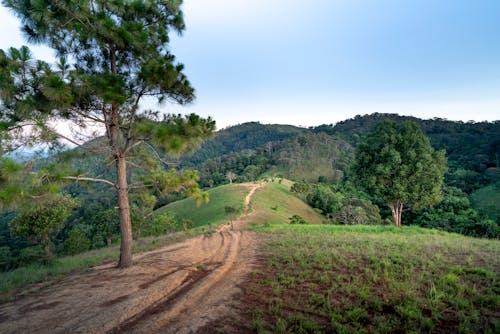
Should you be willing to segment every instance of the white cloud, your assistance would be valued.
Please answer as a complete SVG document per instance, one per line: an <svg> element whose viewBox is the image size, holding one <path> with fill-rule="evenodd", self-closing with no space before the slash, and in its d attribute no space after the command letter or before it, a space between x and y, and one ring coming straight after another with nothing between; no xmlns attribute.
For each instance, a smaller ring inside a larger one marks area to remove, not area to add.
<svg viewBox="0 0 500 334"><path fill-rule="evenodd" d="M52 64L55 60L53 51L49 48L41 46L37 46L29 45L20 30L21 26L20 20L12 14L9 10L2 6L0 6L0 49L6 50L11 47L19 48L23 45L28 45L33 53L34 58L46 61Z"/></svg>

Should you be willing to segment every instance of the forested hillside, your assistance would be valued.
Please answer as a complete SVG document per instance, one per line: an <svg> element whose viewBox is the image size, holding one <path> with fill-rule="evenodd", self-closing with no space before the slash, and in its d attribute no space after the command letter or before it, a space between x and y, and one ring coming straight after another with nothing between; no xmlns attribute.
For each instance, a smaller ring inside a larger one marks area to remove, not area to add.
<svg viewBox="0 0 500 334"><path fill-rule="evenodd" d="M226 128L219 131L210 139L203 143L202 147L189 156L182 157L181 159L183 166L198 166L208 159L214 158L248 149L254 149L269 142L276 141L280 141L289 138L305 131L305 129L289 125L280 125L276 124L266 125L255 122L251 122Z"/></svg>
<svg viewBox="0 0 500 334"><path fill-rule="evenodd" d="M402 116L395 114L389 114L375 113L375 114L360 116L340 122L334 125L322 125L310 129L314 132L323 132L341 137L353 145L357 145L364 136L372 130L380 121L389 119L396 122L413 121L420 125L425 135L429 137L435 149L445 149L450 167L455 170L459 168L481 172L490 167L499 167L500 151L500 121L480 123L455 121L437 118L426 120L408 116Z"/></svg>
<svg viewBox="0 0 500 334"><path fill-rule="evenodd" d="M406 213L403 217L403 223L436 228L474 236L499 237L500 209L498 202L499 190L500 122L486 123L472 123L454 122L440 119L424 120L390 114L373 114L353 118L334 125L323 125L307 129L284 125L266 125L254 122L230 127L219 131L190 156L184 156L177 160L162 155L150 145L137 154L137 160L131 160L128 173L130 180L141 179L148 173L140 168L142 160L147 160L153 155L166 162L160 167L167 170L174 166L180 170L197 169L201 188L208 189L218 185L284 177L296 182L293 190L307 203L321 212L327 222L345 224L378 224L389 221L390 213L385 204L357 188L351 172L356 147L379 122L388 119L399 122L410 120L420 125L435 149L445 149L448 162L442 201L436 205ZM59 254L71 254L108 245L116 241L119 233L118 215L115 207L116 195L107 185L79 181L66 184L64 192L77 200L77 205L61 227L50 234L52 251ZM25 167L35 171L45 167L59 173L64 170L86 177L114 179L113 171L107 167L111 162L98 153L99 138L77 149L67 151L51 157L29 162ZM0 215L0 269L9 269L44 258L44 251L31 241L11 233L9 222L17 215L15 209L5 209ZM182 193L171 192L167 194L151 193L154 197L144 194L140 188L131 190L131 205L136 238L162 230L149 217L153 210L185 197ZM173 224L172 217L165 217ZM177 162L173 166L167 162Z"/></svg>

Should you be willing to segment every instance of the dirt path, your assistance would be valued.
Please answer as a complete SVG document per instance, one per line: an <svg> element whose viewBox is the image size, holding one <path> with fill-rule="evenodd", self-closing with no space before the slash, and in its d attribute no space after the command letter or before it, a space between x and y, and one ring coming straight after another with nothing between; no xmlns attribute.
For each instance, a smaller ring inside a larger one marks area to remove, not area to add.
<svg viewBox="0 0 500 334"><path fill-rule="evenodd" d="M0 306L0 333L193 333L207 324L231 312L230 307L232 296L241 291L239 285L252 268L258 244L254 233L240 229L252 214L248 212L252 196L261 185L249 185L250 191L245 200L245 212L231 225L224 225L211 235L198 237L153 251L134 255L135 266L122 270L105 265L97 267L87 272L69 276L55 286L44 289L37 293Z"/></svg>

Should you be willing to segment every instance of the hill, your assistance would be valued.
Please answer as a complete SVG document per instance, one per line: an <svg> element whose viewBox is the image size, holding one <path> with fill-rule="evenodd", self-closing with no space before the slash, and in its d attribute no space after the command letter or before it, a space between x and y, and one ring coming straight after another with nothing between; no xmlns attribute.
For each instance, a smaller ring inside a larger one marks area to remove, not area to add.
<svg viewBox="0 0 500 334"><path fill-rule="evenodd" d="M343 138L355 147L366 134L373 130L378 123L384 120L391 120L396 122L413 121L420 125L425 135L429 137L434 149L445 149L451 167L482 172L489 167L499 166L500 148L500 121L488 122L469 122L453 121L437 118L425 120L409 116L402 116L395 114L374 113L370 115L358 116L338 123L334 125L322 125L310 129L314 132L323 132Z"/></svg>
<svg viewBox="0 0 500 334"><path fill-rule="evenodd" d="M249 190L249 186L242 184L233 184L231 185L225 185L209 190L209 203L197 204L194 199L185 199L177 201L162 207L154 211L153 215L156 216L166 212L172 212L181 220L187 219L192 221L194 227L208 225L212 225L216 226L224 223L232 217L241 213L244 209L244 200Z"/></svg>
<svg viewBox="0 0 500 334"><path fill-rule="evenodd" d="M192 199L186 199L174 202L156 210L153 215L158 216L165 212L173 212L179 220L190 219L195 227L212 225L214 227L228 222L233 220L245 210L245 197L249 191L255 184L233 184L229 185L225 185L209 190L209 195L210 201L197 207L196 202ZM250 214L248 220L252 223L258 224L263 223L287 223L292 215L299 215L312 224L322 224L322 216L300 199L290 192L291 181L279 179L282 181L275 180L275 182L264 183L256 191L251 200L249 210Z"/></svg>
<svg viewBox="0 0 500 334"><path fill-rule="evenodd" d="M236 152L207 160L196 167L200 172L202 186L211 187L228 182L227 173L234 173L234 180L238 182L256 181L262 174L268 176L279 176L294 180L306 180L310 182L316 182L320 176L330 182L340 182L353 160L354 152L353 147L345 141L336 137L322 133L315 133L305 132L280 141L271 141L255 149Z"/></svg>
<svg viewBox="0 0 500 334"><path fill-rule="evenodd" d="M136 265L128 270L113 269L113 261L108 261L90 270L75 272L53 284L32 287L27 291L37 291L0 306L3 319L0 323L0 332L51 332L55 326L66 332L83 331L118 333L125 331L138 332L195 329L201 332L275 332L279 333L368 332L497 332L499 321L498 274L500 245L498 240L480 240L449 233L415 227L369 226L337 226L321 224L321 216L290 192L291 182L281 178L265 184L232 184L213 189L211 205L201 206L197 215L193 215L196 203L187 201L173 203L156 211L159 216L166 210L174 211L197 224L223 224L227 222L226 207L246 208L234 227L225 225L219 231L163 247L162 238L148 241L147 246L158 248L135 256ZM66 260L80 264L65 270L80 268L99 262L98 258L82 254ZM1 274L18 280L21 274L34 276L34 267L29 270ZM294 214L310 224L286 224ZM59 273L57 265L51 265L50 270ZM193 236L192 232L183 232L177 235ZM256 189L248 200L249 188ZM250 225L257 233L243 229ZM216 215L220 220L209 220Z"/></svg>
<svg viewBox="0 0 500 334"><path fill-rule="evenodd" d="M180 161L181 165L187 167L196 167L206 160L241 151L254 149L272 141L280 141L289 138L308 130L289 125L284 125L272 124L266 125L255 122L249 122L223 129L217 132L214 137L203 143L201 147L190 156L182 157Z"/></svg>

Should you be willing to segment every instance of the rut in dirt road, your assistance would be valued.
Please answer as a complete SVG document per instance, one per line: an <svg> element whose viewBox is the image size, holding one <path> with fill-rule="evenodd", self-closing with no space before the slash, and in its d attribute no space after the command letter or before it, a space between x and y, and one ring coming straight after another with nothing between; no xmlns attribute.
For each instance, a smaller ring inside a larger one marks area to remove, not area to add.
<svg viewBox="0 0 500 334"><path fill-rule="evenodd" d="M253 232L238 230L247 215L251 197L258 187L253 185L245 201L246 209L242 217L233 223L234 230L227 224L211 235L194 238L187 241L135 256L136 265L123 270L105 266L83 273L71 275L55 286L44 289L37 293L0 306L0 333L7 333L168 333L191 333L231 311L230 306L231 297L240 291L238 285L251 270L258 245L258 240Z"/></svg>

